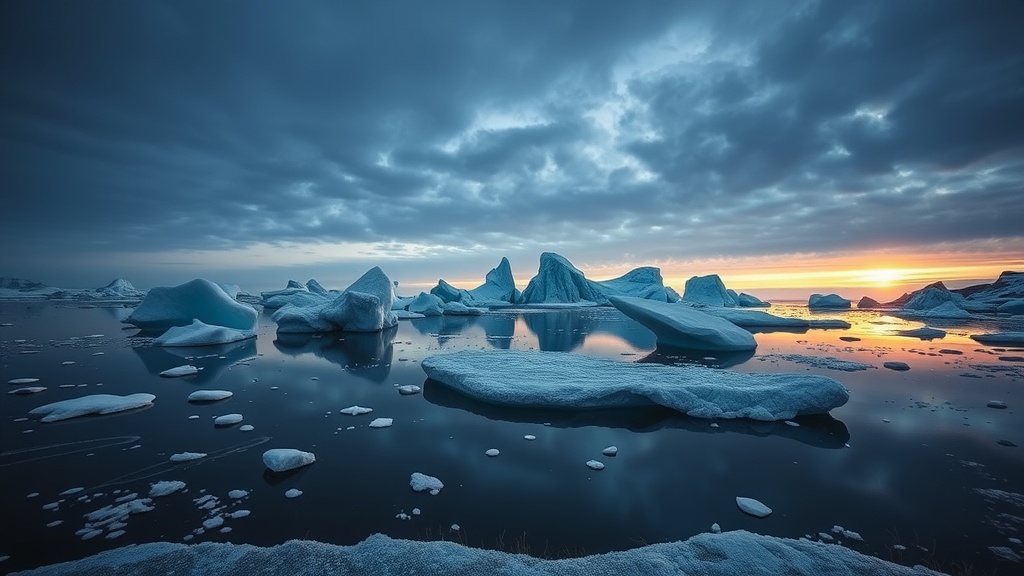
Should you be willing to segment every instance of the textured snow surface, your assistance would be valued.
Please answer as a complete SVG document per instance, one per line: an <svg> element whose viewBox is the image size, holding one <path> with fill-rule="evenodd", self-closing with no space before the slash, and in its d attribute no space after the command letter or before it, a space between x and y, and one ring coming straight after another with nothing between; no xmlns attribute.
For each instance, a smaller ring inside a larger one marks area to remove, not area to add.
<svg viewBox="0 0 1024 576"><path fill-rule="evenodd" d="M729 321L692 308L688 306L627 297L610 297L611 303L627 316L643 325L655 333L659 344L683 348L718 351L742 351L755 349L757 345L753 335Z"/></svg>
<svg viewBox="0 0 1024 576"><path fill-rule="evenodd" d="M78 398L65 400L44 405L31 410L29 414L37 416L43 415L42 422L51 422L93 414L108 414L151 405L155 399L155 395L144 393L138 393L123 396L104 394L91 395Z"/></svg>
<svg viewBox="0 0 1024 576"><path fill-rule="evenodd" d="M433 495L437 495L445 485L437 478L418 472L413 472L410 477L410 485L411 489L417 492L429 491Z"/></svg>
<svg viewBox="0 0 1024 576"><path fill-rule="evenodd" d="M766 517L772 513L772 510L761 502L755 499L747 497L736 497L736 505L745 513L760 518Z"/></svg>
<svg viewBox="0 0 1024 576"><path fill-rule="evenodd" d="M292 300L278 309L271 317L278 325L277 331L283 333L308 333L338 331L375 332L397 325L397 317L391 309L395 299L393 283L379 267L374 267L365 273L344 291L336 295L304 297L302 301Z"/></svg>
<svg viewBox="0 0 1024 576"><path fill-rule="evenodd" d="M271 470L275 472L282 472L315 463L315 454L295 449L270 449L265 452L262 457L265 465Z"/></svg>
<svg viewBox="0 0 1024 576"><path fill-rule="evenodd" d="M848 402L849 393L838 381L827 377L808 374L780 373L748 374L695 366L678 367L644 363L629 363L557 352L503 350L483 351L467 350L428 357L420 363L429 377L480 401L498 405L527 408L552 408L578 410L620 407L661 405L695 417L710 418L750 418L758 420L787 420L797 415L825 413Z"/></svg>
<svg viewBox="0 0 1024 576"><path fill-rule="evenodd" d="M122 547L76 561L40 568L23 574L37 576L124 576L140 574L189 574L194 576L267 575L286 573L295 576L350 573L439 575L502 574L510 576L612 575L678 576L685 573L706 576L750 575L754 576L881 575L902 576L939 574L925 568L901 566L836 545L758 535L743 530L718 534L702 533L682 542L656 544L630 550L563 560L545 560L529 556L467 547L452 542L396 540L376 533L354 546L343 546L296 539L273 547L206 542L194 545L160 542Z"/></svg>
<svg viewBox="0 0 1024 576"><path fill-rule="evenodd" d="M164 329L176 326L186 326L197 320L208 325L225 327L243 331L254 330L258 313L253 308L238 302L215 283L204 279L196 279L174 287L157 287L150 290L140 304L125 321L141 328L154 329Z"/></svg>
<svg viewBox="0 0 1024 576"><path fill-rule="evenodd" d="M169 328L165 333L155 339L154 345L172 347L197 346L206 346L232 343L256 337L255 329L242 330L218 325L207 324L197 319L187 326L177 326Z"/></svg>
<svg viewBox="0 0 1024 576"><path fill-rule="evenodd" d="M152 484L149 494L149 497L162 497L183 489L186 487L186 483L182 481L160 481Z"/></svg>
<svg viewBox="0 0 1024 576"><path fill-rule="evenodd" d="M601 289L596 283L585 278L584 274L566 259L555 253L546 252L541 254L538 274L531 279L528 285L521 295L519 303L524 304L580 303L582 302L606 303L607 299Z"/></svg>

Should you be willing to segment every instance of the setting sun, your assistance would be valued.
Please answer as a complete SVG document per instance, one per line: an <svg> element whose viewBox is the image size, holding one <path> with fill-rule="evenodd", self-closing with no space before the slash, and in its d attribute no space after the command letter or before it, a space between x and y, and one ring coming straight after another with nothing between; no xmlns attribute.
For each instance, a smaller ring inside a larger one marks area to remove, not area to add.
<svg viewBox="0 0 1024 576"><path fill-rule="evenodd" d="M866 284L882 287L887 287L904 280L908 277L905 271L896 269L876 269L863 272L859 279Z"/></svg>

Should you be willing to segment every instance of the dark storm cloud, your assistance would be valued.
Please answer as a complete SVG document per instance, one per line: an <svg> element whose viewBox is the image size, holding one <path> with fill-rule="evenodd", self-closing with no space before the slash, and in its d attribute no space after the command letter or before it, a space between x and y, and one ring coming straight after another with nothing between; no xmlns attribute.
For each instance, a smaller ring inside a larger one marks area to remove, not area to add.
<svg viewBox="0 0 1024 576"><path fill-rule="evenodd" d="M656 257L698 257L1016 236L1024 140L1024 42L1020 41L1021 9L1016 3L842 2L732 5L665 2L386 2L364 3L119 2L57 3L20 1L0 3L0 184L4 193L0 238L10 250L3 262L82 250L97 255L114 248L146 251L244 247L256 241L397 242L454 246L593 246L607 254L644 253Z"/></svg>

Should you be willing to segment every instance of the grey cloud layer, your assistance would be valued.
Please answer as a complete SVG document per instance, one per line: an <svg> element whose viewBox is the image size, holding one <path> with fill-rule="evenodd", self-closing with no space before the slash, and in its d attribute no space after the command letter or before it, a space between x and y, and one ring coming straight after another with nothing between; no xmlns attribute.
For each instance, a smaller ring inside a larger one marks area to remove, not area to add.
<svg viewBox="0 0 1024 576"><path fill-rule="evenodd" d="M19 1L0 3L0 184L4 192L0 239L36 259L56 249L98 253L116 247L147 250L244 246L255 241L356 241L488 246L572 243L615 254L681 258L833 249L1020 236L1021 177L1024 170L1024 9L1017 2L863 2L708 4L665 2L384 2L366 3L100 2L56 4Z"/></svg>

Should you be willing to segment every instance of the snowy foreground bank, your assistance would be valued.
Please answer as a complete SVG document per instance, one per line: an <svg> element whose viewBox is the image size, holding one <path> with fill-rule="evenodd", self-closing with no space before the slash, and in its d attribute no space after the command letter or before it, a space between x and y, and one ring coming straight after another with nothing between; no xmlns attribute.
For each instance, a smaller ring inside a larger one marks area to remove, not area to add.
<svg viewBox="0 0 1024 576"><path fill-rule="evenodd" d="M849 392L841 383L828 377L801 373L739 373L698 366L678 367L644 363L631 363L556 352L517 351L466 351L428 356L420 364L429 377L479 401L503 406L523 408L552 408L578 410L660 405L698 418L748 418L767 421L789 419L799 415L823 414L848 402Z"/></svg>
<svg viewBox="0 0 1024 576"><path fill-rule="evenodd" d="M545 560L528 556L466 547L455 543L396 540L378 533L353 546L340 546L296 539L271 548L217 543L191 545L157 542L114 549L81 560L40 568L18 574L40 576L90 575L123 576L142 574L233 576L237 575L288 574L292 576L339 574L385 574L450 575L473 574L539 575L584 574L595 576L632 574L659 575L699 574L704 575L874 575L924 575L939 574L923 567L906 567L853 551L840 545L756 535L742 530L717 534L700 534L682 542L649 545L627 551L563 560Z"/></svg>

